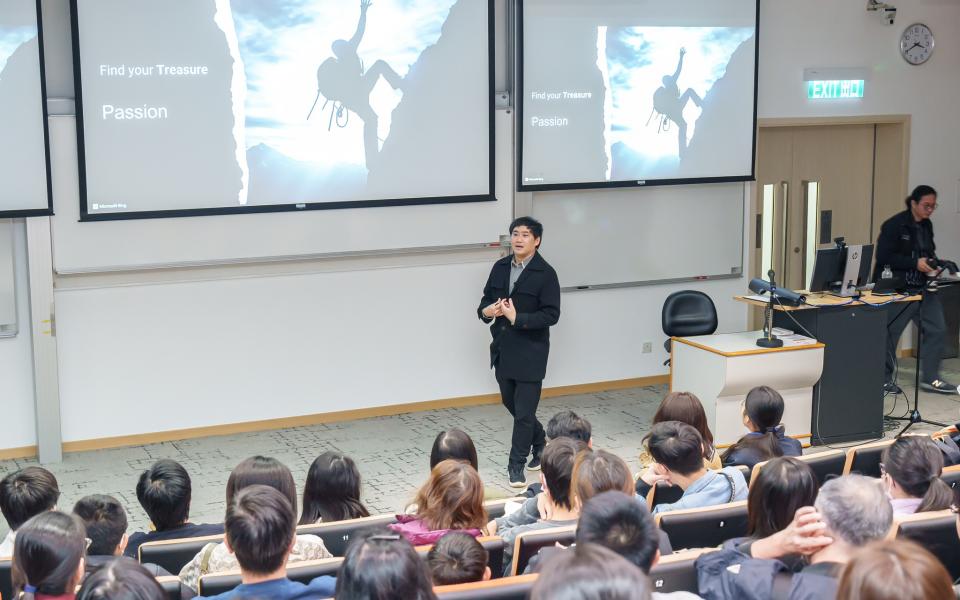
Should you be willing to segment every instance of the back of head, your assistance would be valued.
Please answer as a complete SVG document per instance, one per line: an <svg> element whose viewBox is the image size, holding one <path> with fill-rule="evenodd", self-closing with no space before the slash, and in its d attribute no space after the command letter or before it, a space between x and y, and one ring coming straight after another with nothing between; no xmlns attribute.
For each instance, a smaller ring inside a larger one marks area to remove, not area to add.
<svg viewBox="0 0 960 600"><path fill-rule="evenodd" d="M98 569L86 577L76 596L76 600L165 600L166 597L162 588L155 578L143 567L133 559L118 557Z"/></svg>
<svg viewBox="0 0 960 600"><path fill-rule="evenodd" d="M335 596L338 600L435 600L430 576L425 563L406 539L386 529L375 529L356 536L350 544L337 577Z"/></svg>
<svg viewBox="0 0 960 600"><path fill-rule="evenodd" d="M370 515L361 500L361 477L355 463L350 457L338 452L328 451L317 457L309 469L303 493L301 524L313 524L321 520L326 522L365 517Z"/></svg>
<svg viewBox="0 0 960 600"><path fill-rule="evenodd" d="M828 529L828 535L855 547L884 538L891 526L893 517L892 508L878 480L855 474L851 474L827 481L820 489L815 505Z"/></svg>
<svg viewBox="0 0 960 600"><path fill-rule="evenodd" d="M232 504L228 506L225 522L226 539L244 572L263 575L277 571L285 562L296 535L296 520L294 510L286 496L273 487L255 484L243 488L237 492Z"/></svg>
<svg viewBox="0 0 960 600"><path fill-rule="evenodd" d="M908 436L899 438L884 451L882 459L884 472L909 496L923 499L916 512L936 511L950 508L954 501L953 489L940 478L944 464L942 453L932 440L925 436Z"/></svg>
<svg viewBox="0 0 960 600"><path fill-rule="evenodd" d="M549 496L555 504L566 509L572 508L570 496L570 487L573 465L578 452L586 447L584 443L570 438L556 438L547 443L542 455L542 471Z"/></svg>
<svg viewBox="0 0 960 600"><path fill-rule="evenodd" d="M700 434L704 443L704 456L708 458L712 457L714 440L712 432L710 431L705 411L701 402L697 396L689 392L671 392L663 399L651 422L655 424L667 421L676 421L688 424L696 429Z"/></svg>
<svg viewBox="0 0 960 600"><path fill-rule="evenodd" d="M431 574L434 585L449 585L482 581L488 564L488 553L474 537L464 532L449 532L440 538L427 554L427 564Z"/></svg>
<svg viewBox="0 0 960 600"><path fill-rule="evenodd" d="M28 467L6 476L0 483L0 509L10 528L15 531L24 523L34 516L46 511L52 510L56 506L60 493L56 479L49 471L40 467Z"/></svg>
<svg viewBox="0 0 960 600"><path fill-rule="evenodd" d="M651 455L656 462L673 472L682 475L690 475L703 469L703 441L698 431L690 425L676 421L667 421L653 425L648 438L648 448Z"/></svg>
<svg viewBox="0 0 960 600"><path fill-rule="evenodd" d="M86 554L93 556L106 556L115 554L126 532L128 521L124 508L116 499L110 496L97 494L84 497L74 505L73 511L83 522L86 532L86 536L91 542Z"/></svg>
<svg viewBox="0 0 960 600"><path fill-rule="evenodd" d="M265 485L278 490L285 495L296 513L297 505L296 488L292 474L288 468L276 459L257 455L244 460L235 467L228 478L226 486L226 505L231 506L235 495L243 488L252 485Z"/></svg>
<svg viewBox="0 0 960 600"><path fill-rule="evenodd" d="M615 490L630 495L634 495L634 487L632 475L629 468L623 459L618 456L604 450L596 450L584 449L579 452L575 459L571 479L571 485L570 498L573 505L579 507L586 503L592 497L606 491Z"/></svg>
<svg viewBox="0 0 960 600"><path fill-rule="evenodd" d="M785 406L782 396L775 390L767 386L759 386L749 390L744 403L744 412L758 435L747 435L743 437L727 449L722 456L724 463L736 451L749 448L755 452L759 462L784 455L779 443L776 431L781 422Z"/></svg>
<svg viewBox="0 0 960 600"><path fill-rule="evenodd" d="M640 569L612 551L598 544L579 544L571 551L556 553L543 567L531 593L530 600L649 600L652 596L652 586L649 578Z"/></svg>
<svg viewBox="0 0 960 600"><path fill-rule="evenodd" d="M459 429L450 429L437 435L431 450L430 465L431 470L442 461L450 459L465 462L471 465L475 470L479 471L477 453L472 439L468 434Z"/></svg>
<svg viewBox="0 0 960 600"><path fill-rule="evenodd" d="M843 569L836 600L951 600L955 598L951 577L940 561L922 547L910 541L898 539L873 543L859 551Z"/></svg>
<svg viewBox="0 0 960 600"><path fill-rule="evenodd" d="M777 457L765 464L751 484L748 499L748 535L754 538L764 538L782 530L792 521L798 509L805 506L812 506L817 498L819 483L813 470L806 462L790 457Z"/></svg>
<svg viewBox="0 0 960 600"><path fill-rule="evenodd" d="M32 518L20 527L15 540L12 573L14 590L27 592L21 598L32 600L35 594L54 596L70 593L79 581L82 574L82 562L85 551L85 534L83 525L77 517L57 511L46 511Z"/></svg>
<svg viewBox="0 0 960 600"><path fill-rule="evenodd" d="M156 462L147 470L142 473L138 481L136 492L138 500L157 531L165 531L179 526L188 520L192 490L190 477L184 467L175 461L163 459Z"/></svg>
<svg viewBox="0 0 960 600"><path fill-rule="evenodd" d="M618 491L608 491L595 496L585 503L581 510L576 533L576 541L578 545L585 543L595 543L613 551L641 569L645 573L649 573L659 548L659 538L658 531L648 510L637 502L634 498Z"/></svg>
<svg viewBox="0 0 960 600"><path fill-rule="evenodd" d="M468 464L453 460L444 460L432 469L430 478L417 495L418 516L430 530L457 529L481 529L486 523L486 511L483 505L483 485L477 472Z"/></svg>
<svg viewBox="0 0 960 600"><path fill-rule="evenodd" d="M550 440L561 438L571 438L589 445L592 435L592 426L588 420L579 416L572 411L567 410L556 413L548 422L545 429L545 435Z"/></svg>

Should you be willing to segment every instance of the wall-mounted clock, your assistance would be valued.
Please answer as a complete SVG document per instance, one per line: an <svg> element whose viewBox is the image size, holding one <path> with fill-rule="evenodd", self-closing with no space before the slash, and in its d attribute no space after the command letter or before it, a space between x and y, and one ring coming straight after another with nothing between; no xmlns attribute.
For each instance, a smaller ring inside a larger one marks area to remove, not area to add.
<svg viewBox="0 0 960 600"><path fill-rule="evenodd" d="M933 52L935 43L933 35L929 27L921 23L914 23L906 28L902 34L900 40L900 52L903 58L911 65L919 65L925 63L931 56Z"/></svg>

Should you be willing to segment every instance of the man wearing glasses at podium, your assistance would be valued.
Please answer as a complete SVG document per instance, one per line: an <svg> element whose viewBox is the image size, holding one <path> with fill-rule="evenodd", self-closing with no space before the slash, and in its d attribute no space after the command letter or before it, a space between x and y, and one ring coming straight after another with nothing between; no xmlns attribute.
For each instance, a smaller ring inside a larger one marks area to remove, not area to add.
<svg viewBox="0 0 960 600"><path fill-rule="evenodd" d="M877 244L874 280L879 280L883 271L888 267L896 278L900 278L910 290L923 289L937 272L933 227L930 218L937 206L937 192L931 186L919 185L905 200L906 210L893 216L882 224ZM894 303L889 305L886 371L884 391L888 393L900 393L894 377L896 365L896 348L900 337L908 322L913 321L922 327L922 340L919 356L920 388L926 391L947 394L960 394L958 386L944 381L940 373L940 366L946 332L946 326L942 303L937 293L925 293L922 302Z"/></svg>

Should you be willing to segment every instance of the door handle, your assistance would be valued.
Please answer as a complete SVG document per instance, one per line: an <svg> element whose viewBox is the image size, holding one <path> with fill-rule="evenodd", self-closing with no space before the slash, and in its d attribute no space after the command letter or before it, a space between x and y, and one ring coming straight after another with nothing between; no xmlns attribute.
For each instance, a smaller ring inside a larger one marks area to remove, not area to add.
<svg viewBox="0 0 960 600"><path fill-rule="evenodd" d="M795 254L799 254L801 250L801 248L799 247L794 247L793 251Z"/></svg>

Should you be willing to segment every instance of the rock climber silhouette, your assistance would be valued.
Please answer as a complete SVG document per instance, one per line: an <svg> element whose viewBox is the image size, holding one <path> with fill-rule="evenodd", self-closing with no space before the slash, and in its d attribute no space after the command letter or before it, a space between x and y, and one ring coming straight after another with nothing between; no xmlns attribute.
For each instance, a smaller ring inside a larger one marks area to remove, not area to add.
<svg viewBox="0 0 960 600"><path fill-rule="evenodd" d="M654 110L678 125L679 147L679 155L681 159L685 156L687 148L687 124L683 112L688 101L692 101L698 107L702 106L702 99L693 89L689 87L681 96L677 82L683 66L683 60L686 53L685 47L680 49L678 64L674 73L663 77L663 86L655 90L653 98Z"/></svg>

